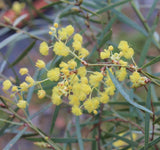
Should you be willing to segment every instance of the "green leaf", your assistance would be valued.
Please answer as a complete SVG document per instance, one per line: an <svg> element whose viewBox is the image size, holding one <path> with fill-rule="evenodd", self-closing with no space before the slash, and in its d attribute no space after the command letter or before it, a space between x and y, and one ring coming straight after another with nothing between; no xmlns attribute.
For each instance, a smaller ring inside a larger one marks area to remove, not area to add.
<svg viewBox="0 0 160 150"><path fill-rule="evenodd" d="M51 140L55 143L77 143L78 141L78 139L76 138L71 137L73 138L51 138ZM45 139L41 138L27 137L26 139L31 141L34 142L38 142L45 141L43 140ZM96 141L94 139L81 139L85 142L89 142Z"/></svg>
<svg viewBox="0 0 160 150"><path fill-rule="evenodd" d="M156 144L159 143L160 139L160 137L159 137L154 140L148 143L148 148L152 147ZM139 150L146 150L145 147L143 147Z"/></svg>
<svg viewBox="0 0 160 150"><path fill-rule="evenodd" d="M84 150L83 141L81 136L81 132L79 120L79 116L76 116L76 129L77 139L78 137L79 148L80 150Z"/></svg>
<svg viewBox="0 0 160 150"><path fill-rule="evenodd" d="M156 57L149 62L143 65L142 68L143 69L147 67L160 61L160 56L158 56Z"/></svg>
<svg viewBox="0 0 160 150"><path fill-rule="evenodd" d="M41 9L41 10L49 8L57 4L64 3L60 1L56 1L54 2L53 2L39 9Z"/></svg>
<svg viewBox="0 0 160 150"><path fill-rule="evenodd" d="M5 150L10 150L13 145L19 140L25 131L26 131L27 127L26 127L18 133L7 145L2 149Z"/></svg>
<svg viewBox="0 0 160 150"><path fill-rule="evenodd" d="M107 11L107 10L111 10L110 9L123 4L128 2L132 0L121 0L123 1L116 2L107 6L102 8L95 12L96 14L100 14Z"/></svg>
<svg viewBox="0 0 160 150"><path fill-rule="evenodd" d="M15 40L16 40L17 37L21 35L22 35L22 31L21 33L16 33L10 36L6 39L1 42L0 43L0 50L5 46L11 42Z"/></svg>
<svg viewBox="0 0 160 150"><path fill-rule="evenodd" d="M60 108L60 106L56 106L55 109L52 120L52 123L50 129L50 135L52 135L55 124L56 120L57 119Z"/></svg>
<svg viewBox="0 0 160 150"><path fill-rule="evenodd" d="M145 112L145 143L144 148L147 150L148 149L149 135L149 129L150 131L149 127L150 119L150 114L147 112ZM149 109L151 108L151 89L149 85L147 96L146 104L146 108Z"/></svg>
<svg viewBox="0 0 160 150"><path fill-rule="evenodd" d="M146 108L140 105L135 102L130 98L129 94L127 94L121 85L117 80L112 74L108 68L107 69L112 80L114 84L117 89L121 94L127 101L129 103L137 108L138 108L145 111L146 112L153 114L153 112Z"/></svg>
<svg viewBox="0 0 160 150"><path fill-rule="evenodd" d="M148 20L152 14L155 9L156 6L159 0L154 0L154 1L147 15L146 19Z"/></svg>
<svg viewBox="0 0 160 150"><path fill-rule="evenodd" d="M33 46L35 45L36 41L33 41L24 51L11 65L8 67L13 67L14 66L18 63L27 55L30 50L32 50Z"/></svg>

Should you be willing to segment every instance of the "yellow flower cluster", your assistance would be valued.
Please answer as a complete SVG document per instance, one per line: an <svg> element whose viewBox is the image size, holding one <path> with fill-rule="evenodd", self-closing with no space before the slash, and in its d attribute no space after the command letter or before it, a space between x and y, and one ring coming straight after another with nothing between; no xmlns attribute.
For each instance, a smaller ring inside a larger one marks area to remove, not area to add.
<svg viewBox="0 0 160 150"><path fill-rule="evenodd" d="M140 76L140 74L136 71L131 74L133 75L130 75L130 79L133 84L132 87L136 88L144 85L148 82L148 78L144 77L145 76Z"/></svg>
<svg viewBox="0 0 160 150"><path fill-rule="evenodd" d="M74 33L74 29L72 25L68 25L68 26L64 28L58 29L59 27L56 22L53 27L50 27L49 34L55 37L56 40L54 45L48 46L47 42L42 42L39 48L39 52L44 56L49 55L49 50L52 46L55 54L59 56L66 56L71 55L69 61L67 56L67 61L62 61L59 65L54 68L46 69L46 64L43 60L39 59L36 61L35 66L40 70L44 69L46 72L46 78L40 81L36 81L31 77L27 68L21 68L19 72L21 76L26 74L25 81L18 86L14 86L8 79L3 82L3 90L6 91L11 88L12 94L19 94L21 99L31 86L38 86L38 90L37 95L40 100L46 97L46 92L43 88L41 84L46 81L53 82L54 87L52 88L51 101L56 105L60 105L64 101L71 105L71 111L74 115L78 116L83 114L83 110L96 115L101 104L106 104L111 98L115 93L116 88L110 76L108 71L106 70L107 64L109 68L111 73L116 76L119 81L124 81L127 77L127 69L133 72L129 77L134 87L138 87L146 84L147 77L141 77L139 73L135 70L137 66L131 67L129 66L127 61L124 60L128 59L132 59L134 53L133 49L129 47L128 43L125 41L121 41L118 46L118 49L120 49L119 53L114 52L114 47L110 44L107 49L100 53L100 58L106 61L100 64L89 64L83 59L89 55L88 49L83 48L83 37L78 33ZM24 100L18 100L17 106L23 109L27 106L27 102ZM69 38L74 38L71 46L66 45ZM98 70L92 71L88 69L91 66L97 66Z"/></svg>

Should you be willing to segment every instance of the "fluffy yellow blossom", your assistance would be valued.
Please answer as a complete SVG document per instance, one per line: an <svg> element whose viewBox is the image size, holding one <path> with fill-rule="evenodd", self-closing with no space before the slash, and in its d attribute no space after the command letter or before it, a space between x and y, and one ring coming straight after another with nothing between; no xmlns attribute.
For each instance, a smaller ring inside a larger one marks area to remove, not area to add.
<svg viewBox="0 0 160 150"><path fill-rule="evenodd" d="M103 77L102 73L98 72L94 72L93 74L89 76L89 82L92 86L97 87L98 87L100 81L102 81Z"/></svg>
<svg viewBox="0 0 160 150"><path fill-rule="evenodd" d="M62 61L59 66L59 67L63 68L67 68L68 70L69 65L66 63Z"/></svg>
<svg viewBox="0 0 160 150"><path fill-rule="evenodd" d="M84 103L84 107L90 114L92 112L99 107L99 102L97 98L93 98L91 99L87 99Z"/></svg>
<svg viewBox="0 0 160 150"><path fill-rule="evenodd" d="M105 49L103 50L105 51L100 53L100 57L101 59L105 59L110 57L110 51Z"/></svg>
<svg viewBox="0 0 160 150"><path fill-rule="evenodd" d="M57 28L58 28L58 23L54 23L54 27Z"/></svg>
<svg viewBox="0 0 160 150"><path fill-rule="evenodd" d="M139 81L140 77L141 77L139 73L135 71L135 72L132 73L132 75L130 75L130 78L131 82L135 83Z"/></svg>
<svg viewBox="0 0 160 150"><path fill-rule="evenodd" d="M12 92L14 92L18 91L18 87L17 86L13 86L12 88Z"/></svg>
<svg viewBox="0 0 160 150"><path fill-rule="evenodd" d="M126 59L131 59L134 54L134 50L131 48L129 46L127 41L121 41L118 46L118 48L122 51L123 55Z"/></svg>
<svg viewBox="0 0 160 150"><path fill-rule="evenodd" d="M75 41L79 41L82 45L83 39L83 37L78 33L76 33L73 38L74 40Z"/></svg>
<svg viewBox="0 0 160 150"><path fill-rule="evenodd" d="M30 87L34 85L34 79L30 76L26 76L25 81L31 84L27 85Z"/></svg>
<svg viewBox="0 0 160 150"><path fill-rule="evenodd" d="M87 96L91 91L91 87L87 84L83 83L80 83L81 89Z"/></svg>
<svg viewBox="0 0 160 150"><path fill-rule="evenodd" d="M78 75L80 75L82 77L86 76L87 70L86 72L86 67L84 65L83 67L79 67L78 70Z"/></svg>
<svg viewBox="0 0 160 150"><path fill-rule="evenodd" d="M118 62L119 61L121 57L119 53L114 53L111 57L111 58L114 62Z"/></svg>
<svg viewBox="0 0 160 150"><path fill-rule="evenodd" d="M64 75L68 76L70 73L71 72L67 69L69 68L62 68L61 71Z"/></svg>
<svg viewBox="0 0 160 150"><path fill-rule="evenodd" d="M76 61L72 59L69 61L68 60L68 64L70 69L74 69L77 65Z"/></svg>
<svg viewBox="0 0 160 150"><path fill-rule="evenodd" d="M115 90L116 90L114 83L113 85L111 85L108 87L107 87L105 91L107 92L109 96L113 96L115 94Z"/></svg>
<svg viewBox="0 0 160 150"><path fill-rule="evenodd" d="M40 45L39 50L41 54L45 56L48 55L49 51L49 48L47 43L46 42L42 42Z"/></svg>
<svg viewBox="0 0 160 150"><path fill-rule="evenodd" d="M83 115L82 114L82 113L81 109L77 106L73 106L72 109L72 113L77 116Z"/></svg>
<svg viewBox="0 0 160 150"><path fill-rule="evenodd" d="M68 39L68 36L66 28L60 28L62 29L58 30L58 37L60 40L64 40Z"/></svg>
<svg viewBox="0 0 160 150"><path fill-rule="evenodd" d="M123 51L127 51L129 47L128 42L126 41L120 41L119 45L118 46L119 49Z"/></svg>
<svg viewBox="0 0 160 150"><path fill-rule="evenodd" d="M113 51L113 49L114 49L112 45L111 44L108 48L109 51Z"/></svg>
<svg viewBox="0 0 160 150"><path fill-rule="evenodd" d="M97 110L94 110L93 112L96 116L98 114Z"/></svg>
<svg viewBox="0 0 160 150"><path fill-rule="evenodd" d="M20 3L17 1L15 1L12 6L12 10L17 14L15 15L20 15L21 11L24 9L25 5L25 3Z"/></svg>
<svg viewBox="0 0 160 150"><path fill-rule="evenodd" d="M89 51L87 49L83 48L80 49L78 54L80 58L84 58L88 56L89 55Z"/></svg>
<svg viewBox="0 0 160 150"><path fill-rule="evenodd" d="M47 72L47 77L50 79L48 80L54 81L58 81L60 77L60 69L59 68L55 68L53 69L52 69Z"/></svg>
<svg viewBox="0 0 160 150"><path fill-rule="evenodd" d="M121 66L120 70L116 71L116 76L120 82L121 81L122 81L126 78L127 74L126 68L122 67Z"/></svg>
<svg viewBox="0 0 160 150"><path fill-rule="evenodd" d="M72 44L72 46L74 49L75 50L80 50L82 47L81 43L78 41L74 41Z"/></svg>
<svg viewBox="0 0 160 150"><path fill-rule="evenodd" d="M123 66L127 66L129 64L125 61L121 60L120 59L119 64Z"/></svg>
<svg viewBox="0 0 160 150"><path fill-rule="evenodd" d="M101 95L100 98L100 102L105 104L109 102L109 97L107 92L103 92L99 94Z"/></svg>
<svg viewBox="0 0 160 150"><path fill-rule="evenodd" d="M28 74L28 69L26 68L20 68L19 73L22 75Z"/></svg>
<svg viewBox="0 0 160 150"><path fill-rule="evenodd" d="M38 93L37 94L39 99L43 99L45 97L46 93L44 90L38 90Z"/></svg>
<svg viewBox="0 0 160 150"><path fill-rule="evenodd" d="M17 104L18 107L24 109L26 108L27 104L28 103L24 100L19 100Z"/></svg>
<svg viewBox="0 0 160 150"><path fill-rule="evenodd" d="M28 91L29 86L26 82L22 82L20 85L21 91Z"/></svg>
<svg viewBox="0 0 160 150"><path fill-rule="evenodd" d="M3 83L3 90L7 90L11 88L10 87L12 86L12 84L9 80L5 80Z"/></svg>
<svg viewBox="0 0 160 150"><path fill-rule="evenodd" d="M38 59L35 66L39 68L40 69L45 68L45 62L42 60L40 60Z"/></svg>
<svg viewBox="0 0 160 150"><path fill-rule="evenodd" d="M66 46L63 42L59 41L60 42L56 42L54 45L53 51L54 51L56 55L63 56L67 56L69 53L69 47Z"/></svg>
<svg viewBox="0 0 160 150"><path fill-rule="evenodd" d="M81 83L88 84L88 78L84 76L85 77L81 77Z"/></svg>
<svg viewBox="0 0 160 150"><path fill-rule="evenodd" d="M54 95L52 95L51 99L53 104L58 105L60 105L62 102L62 100L60 96L56 94Z"/></svg>
<svg viewBox="0 0 160 150"><path fill-rule="evenodd" d="M74 106L79 106L80 104L79 98L75 95L70 95L69 98L70 102L69 100L69 104L73 105Z"/></svg>
<svg viewBox="0 0 160 150"><path fill-rule="evenodd" d="M68 36L70 36L74 33L74 29L72 25L68 25L66 28L66 33L67 31Z"/></svg>

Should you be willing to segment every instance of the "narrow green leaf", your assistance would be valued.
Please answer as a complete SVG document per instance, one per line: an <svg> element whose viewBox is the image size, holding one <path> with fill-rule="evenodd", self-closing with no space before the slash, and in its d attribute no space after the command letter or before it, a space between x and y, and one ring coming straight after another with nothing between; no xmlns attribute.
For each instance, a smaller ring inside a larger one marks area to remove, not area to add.
<svg viewBox="0 0 160 150"><path fill-rule="evenodd" d="M78 140L79 145L79 149L82 150L84 150L83 141L81 135L81 131L80 127L79 116L76 116L76 132Z"/></svg>
<svg viewBox="0 0 160 150"><path fill-rule="evenodd" d="M152 4L151 8L150 8L146 18L148 20L152 14L155 9L156 6L159 0L154 0L153 4Z"/></svg>
<svg viewBox="0 0 160 150"><path fill-rule="evenodd" d="M121 94L127 101L129 103L137 108L138 108L145 111L146 112L151 113L152 115L153 112L146 108L140 105L133 101L130 97L125 91L121 85L117 80L112 74L108 68L107 69L109 72L109 74L114 84L117 89Z"/></svg>
<svg viewBox="0 0 160 150"><path fill-rule="evenodd" d="M36 41L33 41L24 51L11 65L8 67L13 67L14 66L22 60L33 47L35 45Z"/></svg>
<svg viewBox="0 0 160 150"><path fill-rule="evenodd" d="M147 112L145 112L145 142L144 149L147 150L148 148L149 137L149 133L150 129L149 128L150 118L150 114ZM149 85L147 96L146 105L147 110L148 109L150 109L151 105L151 89Z"/></svg>
<svg viewBox="0 0 160 150"><path fill-rule="evenodd" d="M13 145L19 140L25 131L26 131L27 127L26 127L18 133L7 145L2 149L5 150L10 150Z"/></svg>
<svg viewBox="0 0 160 150"><path fill-rule="evenodd" d="M6 39L1 42L0 43L0 50L5 46L14 40L23 33L21 31L20 33L16 33L10 36Z"/></svg>
<svg viewBox="0 0 160 150"><path fill-rule="evenodd" d="M148 148L152 147L156 144L160 142L160 137L157 138L149 143L148 144ZM139 150L146 150L144 147Z"/></svg>
<svg viewBox="0 0 160 150"><path fill-rule="evenodd" d="M55 143L77 143L78 141L78 139L76 138L71 137L73 138L51 138L51 140ZM40 142L45 140L42 138L38 138L34 137L36 138L32 137L26 137L26 139L31 141L34 142ZM81 139L85 142L89 142L96 141L94 139Z"/></svg>
<svg viewBox="0 0 160 150"><path fill-rule="evenodd" d="M101 43L105 43L101 41L105 41L103 39L105 35L105 33L107 33L109 31L116 20L116 16L114 16L106 26L103 31L102 33L101 31L101 34L98 39L92 51L88 57L87 57L89 60L90 56L91 58L94 53L98 48L98 47L101 48L100 46L96 46L101 44L103 46ZM107 34L110 39L109 35L110 36L112 35L108 34Z"/></svg>
<svg viewBox="0 0 160 150"><path fill-rule="evenodd" d="M52 122L50 129L50 135L52 135L55 124L56 120L57 119L60 108L60 106L56 106L55 110L53 115Z"/></svg>
<svg viewBox="0 0 160 150"><path fill-rule="evenodd" d="M143 65L142 68L143 69L147 67L160 61L160 56L158 56L156 57L149 62Z"/></svg>
<svg viewBox="0 0 160 150"><path fill-rule="evenodd" d="M100 14L107 11L108 10L117 6L121 5L130 1L132 0L121 0L123 1L119 1L111 4L98 10L94 13L99 14Z"/></svg>
<svg viewBox="0 0 160 150"><path fill-rule="evenodd" d="M60 1L56 1L54 2L53 2L39 9L41 9L41 10L49 8L57 4L64 3Z"/></svg>

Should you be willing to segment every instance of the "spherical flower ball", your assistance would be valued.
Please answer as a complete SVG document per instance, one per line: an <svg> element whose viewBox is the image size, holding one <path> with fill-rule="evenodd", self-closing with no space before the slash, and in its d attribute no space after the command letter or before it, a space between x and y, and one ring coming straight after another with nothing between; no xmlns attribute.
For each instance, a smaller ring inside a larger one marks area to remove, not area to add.
<svg viewBox="0 0 160 150"><path fill-rule="evenodd" d="M77 116L83 115L82 114L82 113L81 109L77 106L73 106L72 109L72 113Z"/></svg>
<svg viewBox="0 0 160 150"><path fill-rule="evenodd" d="M41 99L45 97L46 93L44 90L38 90L38 93L37 94L39 99Z"/></svg>
<svg viewBox="0 0 160 150"><path fill-rule="evenodd" d="M70 36L74 33L74 29L72 25L68 25L66 28L66 33L67 31L68 36Z"/></svg>
<svg viewBox="0 0 160 150"><path fill-rule="evenodd" d="M74 40L75 41L79 41L82 45L83 39L83 37L78 33L76 33L73 38Z"/></svg>
<svg viewBox="0 0 160 150"><path fill-rule="evenodd" d="M24 109L26 108L27 104L28 103L24 100L19 100L19 102L17 104L18 107Z"/></svg>
<svg viewBox="0 0 160 150"><path fill-rule="evenodd" d="M28 69L26 68L20 68L19 73L22 75L28 74Z"/></svg>
<svg viewBox="0 0 160 150"><path fill-rule="evenodd" d="M42 60L40 60L38 59L35 66L39 68L40 69L45 68L45 62Z"/></svg>
<svg viewBox="0 0 160 150"><path fill-rule="evenodd" d="M41 54L45 56L48 55L49 51L49 48L47 43L46 42L42 42L40 45L39 50Z"/></svg>
<svg viewBox="0 0 160 150"><path fill-rule="evenodd" d="M9 90L12 85L12 84L9 80L5 80L3 83L3 90Z"/></svg>
<svg viewBox="0 0 160 150"><path fill-rule="evenodd" d="M60 77L60 69L59 68L55 68L53 69L52 69L47 72L47 77L50 79L48 80L54 81L58 81Z"/></svg>

